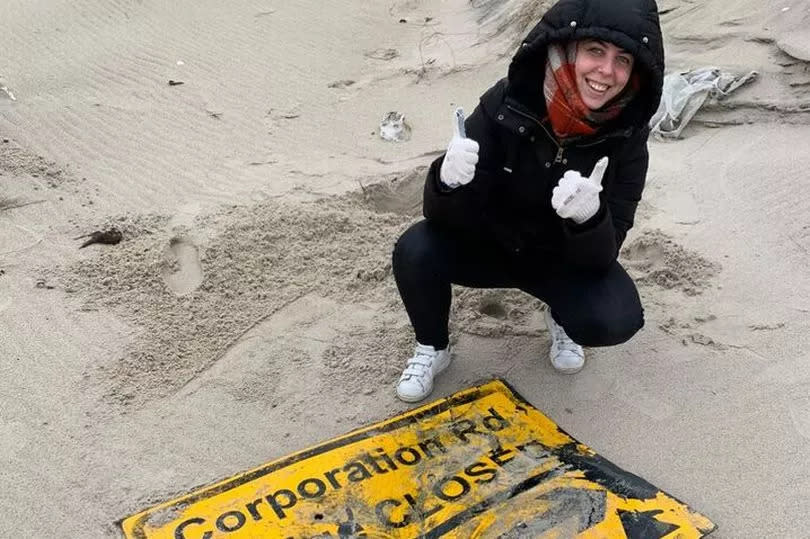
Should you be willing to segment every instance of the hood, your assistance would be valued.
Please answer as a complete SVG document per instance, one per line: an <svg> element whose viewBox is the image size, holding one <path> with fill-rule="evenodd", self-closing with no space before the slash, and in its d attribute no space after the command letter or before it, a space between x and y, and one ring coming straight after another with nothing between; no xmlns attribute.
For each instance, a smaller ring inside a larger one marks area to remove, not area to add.
<svg viewBox="0 0 810 539"><path fill-rule="evenodd" d="M643 84L636 98L627 105L615 123L617 127L644 128L657 109L661 98L664 74L664 52L657 5L655 0L560 0L545 13L541 20L530 32L513 58L509 68L507 95L540 116L544 116L546 108L542 90L548 43L593 38L610 42L632 54Z"/></svg>

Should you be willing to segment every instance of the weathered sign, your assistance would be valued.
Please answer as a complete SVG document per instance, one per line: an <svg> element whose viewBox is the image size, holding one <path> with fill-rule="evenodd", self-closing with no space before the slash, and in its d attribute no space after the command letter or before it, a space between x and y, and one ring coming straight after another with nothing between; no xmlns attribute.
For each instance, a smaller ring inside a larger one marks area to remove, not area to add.
<svg viewBox="0 0 810 539"><path fill-rule="evenodd" d="M634 538L700 538L715 529L712 522L641 478L620 469L568 435L503 382L495 380L283 458L126 518L121 524L126 538L208 539L222 538L403 537L488 537L504 539L529 537Z"/></svg>

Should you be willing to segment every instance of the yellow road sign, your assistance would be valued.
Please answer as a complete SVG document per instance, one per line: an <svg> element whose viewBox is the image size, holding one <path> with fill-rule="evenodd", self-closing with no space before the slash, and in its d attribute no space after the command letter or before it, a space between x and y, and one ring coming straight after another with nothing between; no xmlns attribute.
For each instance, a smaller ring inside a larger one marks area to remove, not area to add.
<svg viewBox="0 0 810 539"><path fill-rule="evenodd" d="M712 522L641 478L620 469L571 437L502 381L498 380L461 392L380 423L366 427L167 502L122 520L121 526L126 538L207 539L349 537L391 538L486 537L505 539L532 538L701 538L715 529Z"/></svg>

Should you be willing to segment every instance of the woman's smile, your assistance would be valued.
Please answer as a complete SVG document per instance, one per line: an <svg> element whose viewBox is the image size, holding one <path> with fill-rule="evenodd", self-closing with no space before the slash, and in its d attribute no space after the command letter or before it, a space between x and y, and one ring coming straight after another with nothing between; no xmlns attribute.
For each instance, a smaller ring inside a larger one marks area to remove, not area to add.
<svg viewBox="0 0 810 539"><path fill-rule="evenodd" d="M585 40L578 43L574 68L577 86L583 100L590 109L597 110L619 95L628 83L632 72L634 60L633 56L613 44L596 40Z"/></svg>

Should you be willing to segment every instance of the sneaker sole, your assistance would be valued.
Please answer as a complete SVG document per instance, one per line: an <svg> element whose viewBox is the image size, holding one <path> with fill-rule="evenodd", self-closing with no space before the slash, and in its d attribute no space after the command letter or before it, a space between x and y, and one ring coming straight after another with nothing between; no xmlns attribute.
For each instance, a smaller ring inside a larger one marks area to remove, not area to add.
<svg viewBox="0 0 810 539"><path fill-rule="evenodd" d="M555 371L561 374L570 375L575 374L579 372L583 369L585 365L584 360L582 365L578 367L568 368L562 367L557 367L552 360L549 354L549 361Z"/></svg>
<svg viewBox="0 0 810 539"><path fill-rule="evenodd" d="M576 368L569 369L559 368L555 366L552 363L552 366L556 372L567 375L571 375L581 372L584 367L584 365L580 367Z"/></svg>
<svg viewBox="0 0 810 539"><path fill-rule="evenodd" d="M413 397L401 395L398 391L397 396L401 401L409 403L414 403L422 401L430 395L430 393L422 397ZM431 387L431 391L432 393L432 389Z"/></svg>

